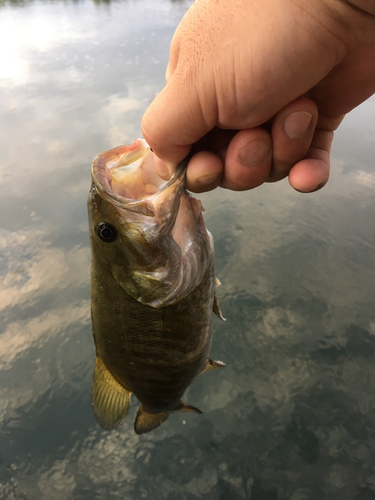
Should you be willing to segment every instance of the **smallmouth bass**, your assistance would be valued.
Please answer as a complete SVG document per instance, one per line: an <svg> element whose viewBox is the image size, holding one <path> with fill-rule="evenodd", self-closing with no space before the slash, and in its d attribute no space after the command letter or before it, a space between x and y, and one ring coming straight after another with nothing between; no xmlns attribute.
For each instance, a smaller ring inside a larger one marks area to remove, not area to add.
<svg viewBox="0 0 375 500"><path fill-rule="evenodd" d="M91 302L93 331L96 353L92 392L93 411L100 425L106 429L115 429L123 423L129 409L131 393L135 394L141 405L138 411L134 427L137 434L148 432L160 425L174 412L189 412L202 413L198 409L181 401L184 391L199 374L225 365L219 361L213 361L208 357L211 344L211 324L212 310L223 319L216 297L216 282L214 274L214 251L212 235L206 230L203 220L201 203L184 189L187 159L180 163L170 181L165 181L156 174L153 163L153 154L145 142L139 139L129 146L121 146L98 155L92 163L92 183L88 198L89 226L92 255L91 280Z"/></svg>

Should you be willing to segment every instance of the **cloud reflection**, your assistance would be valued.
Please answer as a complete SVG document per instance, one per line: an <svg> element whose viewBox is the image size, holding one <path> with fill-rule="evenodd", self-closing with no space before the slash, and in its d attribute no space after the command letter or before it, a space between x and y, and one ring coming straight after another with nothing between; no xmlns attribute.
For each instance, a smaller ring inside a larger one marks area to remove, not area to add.
<svg viewBox="0 0 375 500"><path fill-rule="evenodd" d="M19 262L10 261L9 269L0 285L0 310L19 305L25 305L29 306L36 302L43 295L65 289L69 287L81 287L89 284L89 277L90 253L87 247L77 246L66 252L58 248L38 248L36 254L24 258ZM6 252L20 255L25 254L25 249L29 250L28 241L26 234L11 235L10 241L6 242L3 248ZM19 246L21 241L27 245L23 252Z"/></svg>
<svg viewBox="0 0 375 500"><path fill-rule="evenodd" d="M0 52L0 86L17 85L23 85L29 81L32 59L35 52L42 53L46 51L50 51L66 42L73 43L81 40L94 38L95 30L84 29L84 31L77 29L75 19L68 15L64 7L61 11L61 16L59 22L59 30L54 24L55 13L51 11L46 3L47 8L39 7L39 14L35 15L33 10L29 11L29 16L16 16L12 10L1 10L0 25L0 45L7 48ZM55 9L59 9L57 4Z"/></svg>
<svg viewBox="0 0 375 500"><path fill-rule="evenodd" d="M51 311L47 311L35 318L28 320L11 323L0 336L0 370L10 369L16 358L23 354L27 354L27 351L31 348L42 349L44 343L48 342L54 337L61 334L74 324L81 325L90 325L90 305L89 301L83 301L81 304Z"/></svg>

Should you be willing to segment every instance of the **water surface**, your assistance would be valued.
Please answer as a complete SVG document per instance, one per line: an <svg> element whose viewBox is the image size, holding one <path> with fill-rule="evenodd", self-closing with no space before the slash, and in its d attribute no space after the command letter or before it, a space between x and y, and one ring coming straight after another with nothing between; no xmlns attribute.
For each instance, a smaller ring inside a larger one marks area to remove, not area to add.
<svg viewBox="0 0 375 500"><path fill-rule="evenodd" d="M162 87L171 37L188 4L166 0L132 0L109 3L86 0L79 2L2 2L0 8L0 141L1 270L0 295L0 498L15 500L123 499L184 500L364 500L375 499L375 320L374 315L375 221L375 98L369 100L348 116L336 135L331 180L322 191L307 196L294 192L285 181L241 194L220 190L200 196L206 209L205 221L216 241L216 269L222 284L218 295L227 323L213 319L214 339L211 357L224 360L228 367L197 378L183 399L203 411L203 415L173 415L165 424L148 435L136 436L132 428L138 406L134 397L126 423L117 431L107 433L98 426L92 413L90 395L94 356L89 307L89 251L86 202L92 158L99 152L139 137L142 112Z"/></svg>

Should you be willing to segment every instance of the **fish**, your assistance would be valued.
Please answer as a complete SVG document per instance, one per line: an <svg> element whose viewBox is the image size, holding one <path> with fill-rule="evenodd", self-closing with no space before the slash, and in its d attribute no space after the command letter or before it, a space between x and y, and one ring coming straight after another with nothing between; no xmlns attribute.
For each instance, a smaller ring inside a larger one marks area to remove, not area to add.
<svg viewBox="0 0 375 500"><path fill-rule="evenodd" d="M163 423L174 412L202 413L198 409L182 401L182 397L187 388L199 374L224 366L223 361L214 361L208 357L212 339L211 320L213 311L224 321L216 296L217 282L214 271L214 246L212 234L204 227L202 204L185 189L185 180L188 158L181 162L168 182L157 175L153 160L154 154L143 139L138 139L131 144L120 146L100 154L93 160L91 172L92 182L88 197L89 232L92 255L91 262L91 317L96 356L92 388L92 404L95 417L102 428L109 430L118 428L126 418L133 393L140 403L134 426L135 433L141 434L151 431Z"/></svg>

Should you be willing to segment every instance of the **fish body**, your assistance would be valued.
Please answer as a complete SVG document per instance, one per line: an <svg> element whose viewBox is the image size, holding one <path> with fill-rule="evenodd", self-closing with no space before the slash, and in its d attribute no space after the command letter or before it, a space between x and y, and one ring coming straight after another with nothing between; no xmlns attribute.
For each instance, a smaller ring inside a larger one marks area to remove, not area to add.
<svg viewBox="0 0 375 500"><path fill-rule="evenodd" d="M122 146L98 155L94 160L92 168L92 184L88 199L90 238L92 253L91 284L91 297L93 332L96 349L96 357L92 394L94 413L102 428L112 429L121 425L128 411L131 392L142 402L135 423L135 431L140 434L151 430L161 424L172 413L178 411L201 412L181 401L184 392L199 373L224 365L208 358L211 342L211 318L213 309L221 317L215 294L214 257L213 238L204 226L201 204L184 189L186 161L179 165L173 177L167 182L158 177L153 166L153 154L144 141L138 140L129 146Z"/></svg>

